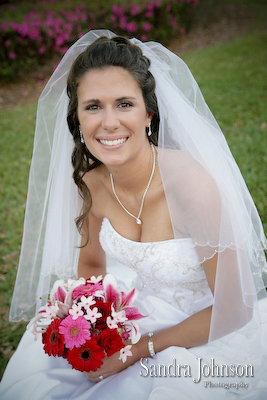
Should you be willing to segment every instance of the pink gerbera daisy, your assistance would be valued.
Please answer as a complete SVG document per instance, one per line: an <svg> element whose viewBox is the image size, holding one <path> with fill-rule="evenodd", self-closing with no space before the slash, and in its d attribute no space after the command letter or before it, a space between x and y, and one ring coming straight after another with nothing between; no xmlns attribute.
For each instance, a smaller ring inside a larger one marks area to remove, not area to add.
<svg viewBox="0 0 267 400"><path fill-rule="evenodd" d="M75 321L70 314L69 316L65 318L62 322L59 327L59 333L64 335L64 343L67 348L72 349L74 347L78 347L85 343L86 341L90 339L91 335L89 329L90 331L91 324L82 316L78 317Z"/></svg>
<svg viewBox="0 0 267 400"><path fill-rule="evenodd" d="M88 283L89 284L81 285L73 290L73 292L72 296L74 299L78 299L82 297L83 296L90 296L94 295L96 291L101 291L103 290L103 286L102 283L98 283L94 284Z"/></svg>

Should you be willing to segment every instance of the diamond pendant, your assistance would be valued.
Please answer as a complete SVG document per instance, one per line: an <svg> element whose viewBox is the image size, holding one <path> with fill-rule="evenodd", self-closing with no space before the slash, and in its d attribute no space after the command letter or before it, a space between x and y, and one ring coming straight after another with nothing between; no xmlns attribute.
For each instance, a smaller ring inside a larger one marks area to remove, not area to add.
<svg viewBox="0 0 267 400"><path fill-rule="evenodd" d="M142 221L138 218L136 218L136 223L140 225L142 224Z"/></svg>

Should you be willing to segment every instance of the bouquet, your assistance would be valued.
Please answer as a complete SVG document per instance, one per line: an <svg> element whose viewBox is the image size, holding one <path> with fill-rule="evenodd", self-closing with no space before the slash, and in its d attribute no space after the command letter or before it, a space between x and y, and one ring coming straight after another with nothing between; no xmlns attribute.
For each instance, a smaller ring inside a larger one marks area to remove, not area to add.
<svg viewBox="0 0 267 400"><path fill-rule="evenodd" d="M135 321L143 317L132 304L136 296L135 288L126 293L120 290L114 277L110 273L103 279L102 275L88 279L70 280L66 283L62 280L57 280L52 288L47 305L41 308L38 313L29 323L28 330L32 325L35 341L41 332L44 351L50 356L66 358L73 368L83 372L95 371L103 364L102 359L120 351L119 359L125 362L128 356L132 356L131 346L125 343L137 343L141 336L137 325Z"/></svg>

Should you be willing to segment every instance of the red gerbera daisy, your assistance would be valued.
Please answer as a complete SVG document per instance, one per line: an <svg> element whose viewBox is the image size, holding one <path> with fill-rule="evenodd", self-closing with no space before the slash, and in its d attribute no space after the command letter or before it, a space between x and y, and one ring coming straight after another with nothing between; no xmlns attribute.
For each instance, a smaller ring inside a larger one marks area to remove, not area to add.
<svg viewBox="0 0 267 400"><path fill-rule="evenodd" d="M59 333L59 326L62 320L60 319L54 319L49 326L45 333L43 333L42 337L42 341L44 345L44 350L49 356L53 355L54 357L58 355L62 355L64 351L64 337L63 335Z"/></svg>
<svg viewBox="0 0 267 400"><path fill-rule="evenodd" d="M71 350L69 350L68 355L68 361L72 366L74 368L82 372L96 371L102 364L102 358L104 358L105 354L104 352L98 344L95 338L91 338L91 340L88 340L81 346L79 348L75 347Z"/></svg>

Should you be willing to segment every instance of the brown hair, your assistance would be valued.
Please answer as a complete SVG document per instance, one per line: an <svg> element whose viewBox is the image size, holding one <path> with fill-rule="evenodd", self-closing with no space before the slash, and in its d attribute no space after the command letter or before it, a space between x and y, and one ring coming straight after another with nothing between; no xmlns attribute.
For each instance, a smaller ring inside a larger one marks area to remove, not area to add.
<svg viewBox="0 0 267 400"><path fill-rule="evenodd" d="M67 81L67 92L69 100L67 119L69 129L73 137L75 145L72 155L72 162L74 170L73 177L84 203L83 209L81 214L76 220L76 224L79 232L83 226L86 234L86 244L89 240L88 217L92 202L90 192L83 180L85 173L101 165L101 162L93 156L81 140L79 129L79 123L77 111L78 103L78 99L77 92L81 79L89 70L105 68L110 66L114 66L123 68L130 72L136 80L142 92L145 105L147 112L153 114L151 125L152 135L147 138L157 146L159 118L156 95L155 97L155 79L149 70L150 60L142 54L141 49L125 38L117 36L111 39L104 37L99 38L85 49L75 60L70 70Z"/></svg>

